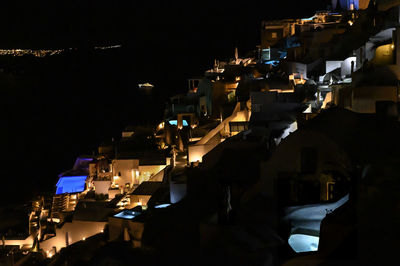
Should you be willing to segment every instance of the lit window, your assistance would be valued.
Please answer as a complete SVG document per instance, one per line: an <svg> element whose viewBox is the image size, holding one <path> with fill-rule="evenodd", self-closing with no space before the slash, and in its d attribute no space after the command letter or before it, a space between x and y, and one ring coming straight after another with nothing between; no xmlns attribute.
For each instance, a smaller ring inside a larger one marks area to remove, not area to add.
<svg viewBox="0 0 400 266"><path fill-rule="evenodd" d="M270 60L270 50L269 48L267 49L263 49L262 52L262 60L266 61Z"/></svg>
<svg viewBox="0 0 400 266"><path fill-rule="evenodd" d="M168 121L170 125L175 125L176 126L178 122L177 120L170 120ZM188 126L188 124L186 120L182 120L183 127L184 126Z"/></svg>
<svg viewBox="0 0 400 266"><path fill-rule="evenodd" d="M278 38L277 37L277 33L276 32L272 32L271 34L271 38L274 39Z"/></svg>
<svg viewBox="0 0 400 266"><path fill-rule="evenodd" d="M230 130L230 132L239 132L248 130L248 122L229 122Z"/></svg>

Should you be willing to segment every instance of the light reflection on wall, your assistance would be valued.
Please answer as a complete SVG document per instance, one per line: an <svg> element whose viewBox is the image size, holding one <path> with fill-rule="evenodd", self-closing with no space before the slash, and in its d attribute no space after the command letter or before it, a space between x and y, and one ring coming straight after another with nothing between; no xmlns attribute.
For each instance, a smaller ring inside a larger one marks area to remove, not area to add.
<svg viewBox="0 0 400 266"><path fill-rule="evenodd" d="M104 228L108 222L77 221L73 221L72 223L66 223L60 228L56 228L56 236L40 242L40 246L47 254L50 257L54 255L53 250L55 246L55 252L59 252L62 248L81 240L86 239L96 234L104 232Z"/></svg>

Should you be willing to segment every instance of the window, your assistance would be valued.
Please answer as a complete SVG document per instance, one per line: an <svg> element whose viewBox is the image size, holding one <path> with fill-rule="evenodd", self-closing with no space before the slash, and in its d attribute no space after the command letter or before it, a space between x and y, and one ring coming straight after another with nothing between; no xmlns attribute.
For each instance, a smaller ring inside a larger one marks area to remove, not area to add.
<svg viewBox="0 0 400 266"><path fill-rule="evenodd" d="M248 130L248 122L229 122L230 132L239 132L243 131Z"/></svg>
<svg viewBox="0 0 400 266"><path fill-rule="evenodd" d="M270 48L266 49L262 49L262 60L266 61L270 60Z"/></svg>
<svg viewBox="0 0 400 266"><path fill-rule="evenodd" d="M272 32L271 34L271 38L274 39L278 38L277 37L277 33L276 32Z"/></svg>
<svg viewBox="0 0 400 266"><path fill-rule="evenodd" d="M301 172L307 174L312 174L316 172L317 164L317 153L315 148L310 147L306 147L301 149Z"/></svg>
<svg viewBox="0 0 400 266"><path fill-rule="evenodd" d="M334 197L334 189L335 183L333 182L327 182L327 200L332 200Z"/></svg>

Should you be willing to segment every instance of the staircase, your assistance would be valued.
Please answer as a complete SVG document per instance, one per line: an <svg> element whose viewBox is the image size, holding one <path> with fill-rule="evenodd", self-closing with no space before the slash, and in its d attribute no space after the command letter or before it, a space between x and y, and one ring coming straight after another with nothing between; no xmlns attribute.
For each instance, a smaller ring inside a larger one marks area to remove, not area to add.
<svg viewBox="0 0 400 266"><path fill-rule="evenodd" d="M51 218L57 218L61 220L63 216L62 213L67 207L69 199L69 195L67 194L60 194L58 195L54 195L53 198L51 212Z"/></svg>

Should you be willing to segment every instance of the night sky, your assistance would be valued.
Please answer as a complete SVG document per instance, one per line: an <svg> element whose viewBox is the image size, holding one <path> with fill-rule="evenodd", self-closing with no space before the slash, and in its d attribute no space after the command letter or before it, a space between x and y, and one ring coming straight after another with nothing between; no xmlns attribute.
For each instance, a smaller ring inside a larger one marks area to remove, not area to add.
<svg viewBox="0 0 400 266"><path fill-rule="evenodd" d="M296 18L312 16L316 10L326 9L326 1L298 1L296 5L287 0L273 1L244 1L240 4L230 1L187 1L185 5L178 1L94 1L11 1L0 8L0 48L78 48L71 53L46 59L26 58L0 58L0 68L5 69L0 75L0 90L3 110L1 117L1 139L3 170L1 174L2 188L0 205L16 200L23 201L43 191L52 191L57 180L57 174L71 167L77 155L91 153L102 140L117 136L126 124L153 123L162 117L163 104L167 97L186 90L187 78L200 76L213 65L214 59L225 60L234 56L234 48L238 47L240 56L253 50L260 42L260 27L262 19ZM150 82L156 86L152 97L140 95L137 89L138 82ZM92 53L90 47L121 44L121 49L99 53Z"/></svg>

